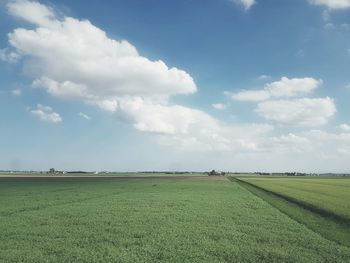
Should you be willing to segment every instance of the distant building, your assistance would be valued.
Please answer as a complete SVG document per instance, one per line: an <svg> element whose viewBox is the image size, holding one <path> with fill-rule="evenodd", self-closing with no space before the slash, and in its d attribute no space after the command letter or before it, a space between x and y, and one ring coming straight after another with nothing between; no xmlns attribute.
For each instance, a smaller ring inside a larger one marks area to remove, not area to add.
<svg viewBox="0 0 350 263"><path fill-rule="evenodd" d="M225 172L212 170L213 171L208 172L208 175L211 176L224 176L225 174Z"/></svg>
<svg viewBox="0 0 350 263"><path fill-rule="evenodd" d="M61 171L53 169L55 168L50 168L48 172L46 173L51 174L65 174L68 172L64 171Z"/></svg>

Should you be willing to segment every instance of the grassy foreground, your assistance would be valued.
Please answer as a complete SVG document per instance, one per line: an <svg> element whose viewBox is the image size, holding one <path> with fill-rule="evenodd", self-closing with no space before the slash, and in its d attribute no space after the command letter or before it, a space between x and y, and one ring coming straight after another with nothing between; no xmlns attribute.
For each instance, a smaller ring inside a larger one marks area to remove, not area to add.
<svg viewBox="0 0 350 263"><path fill-rule="evenodd" d="M132 180L87 178L34 178L0 178L0 262L350 262L350 248L332 242L293 220L236 183L225 180L205 179L136 179Z"/></svg>

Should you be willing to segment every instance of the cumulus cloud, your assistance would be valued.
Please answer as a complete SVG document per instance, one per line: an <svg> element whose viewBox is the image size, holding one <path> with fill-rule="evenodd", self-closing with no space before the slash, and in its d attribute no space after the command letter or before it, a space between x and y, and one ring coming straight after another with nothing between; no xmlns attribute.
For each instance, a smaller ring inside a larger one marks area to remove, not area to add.
<svg viewBox="0 0 350 263"><path fill-rule="evenodd" d="M53 20L55 18L55 14L53 10L53 9L34 1L18 0L16 1L12 1L7 4L9 14L13 15L14 16L25 20L32 23L40 25L45 24L50 24Z"/></svg>
<svg viewBox="0 0 350 263"><path fill-rule="evenodd" d="M160 143L171 145L182 148L221 149L257 149L255 138L272 131L271 126L262 124L238 125L233 126L221 122L204 112L200 110L170 103L170 96L181 94L190 94L196 92L197 88L191 76L184 71L174 67L168 67L162 60L152 61L140 55L135 47L124 39L120 41L109 38L104 31L96 27L86 20L80 20L70 17L58 17L54 10L40 3L23 0L9 2L8 7L9 13L34 25L34 29L17 28L9 34L9 42L13 50L23 58L24 70L26 74L33 77L32 87L44 89L53 96L64 99L82 101L113 113L132 124L134 128L142 132L153 133L157 134ZM51 112L41 106L36 110L31 112L46 120L49 119L45 113ZM253 131L240 134L246 128ZM57 120L59 115L49 115Z"/></svg>
<svg viewBox="0 0 350 263"><path fill-rule="evenodd" d="M212 103L212 107L215 109L220 110L225 110L227 107L227 105L222 103L215 103L213 105Z"/></svg>
<svg viewBox="0 0 350 263"><path fill-rule="evenodd" d="M243 90L237 93L233 93L230 97L234 100L241 101L262 101L267 100L273 98L287 98L296 97L301 95L305 95L309 94L317 88L322 84L322 80L317 80L313 78L308 77L302 78L294 78L290 79L286 77L282 77L279 81L272 82L265 85L263 89L259 90Z"/></svg>
<svg viewBox="0 0 350 263"><path fill-rule="evenodd" d="M35 25L34 29L17 28L9 34L9 42L15 53L26 57L25 66L25 73L35 77L34 84L48 90L52 95L88 101L101 101L126 95L166 97L177 94L187 94L194 93L197 88L191 76L184 71L173 67L168 67L162 60L152 61L140 55L135 47L125 40L118 41L108 37L105 32L96 27L86 20L80 20L70 17L59 18L51 9L39 3L22 0L9 2L8 7L8 13Z"/></svg>
<svg viewBox="0 0 350 263"><path fill-rule="evenodd" d="M54 112L52 108L48 106L40 105L42 104L37 104L37 105L36 109L30 110L31 113L42 121L45 122L57 123L62 121L62 119L60 115L58 113Z"/></svg>
<svg viewBox="0 0 350 263"><path fill-rule="evenodd" d="M96 27L86 20L80 20L70 17L58 17L54 10L40 3L23 0L8 2L8 12L12 15L35 25L34 29L17 28L9 34L9 42L13 51L27 59L23 60L25 73L34 78L32 86L36 88L42 88L52 95L60 98L80 101L97 106L103 110L117 113L130 121L135 128L141 131L167 134L184 133L196 126L201 121L210 125L211 117L201 111L177 105L170 105L169 98L174 95L183 94L190 94L196 92L197 88L191 76L184 71L174 67L168 67L162 60L152 61L140 55L135 47L125 40L115 40L108 37L105 32Z"/></svg>
<svg viewBox="0 0 350 263"><path fill-rule="evenodd" d="M155 133L159 135L158 140L161 144L170 146L181 149L205 151L245 151L255 149L252 145L256 145L258 139L270 133L273 129L272 125L260 124L246 124L232 125L224 123L214 118L208 114L200 110L178 105L160 104L155 104L151 101L140 98L130 98L119 101L119 106L122 110L125 117L130 119L136 129L145 132Z"/></svg>
<svg viewBox="0 0 350 263"><path fill-rule="evenodd" d="M321 6L323 6L327 7L331 9L345 9L350 7L350 0L308 0L310 4Z"/></svg>
<svg viewBox="0 0 350 263"><path fill-rule="evenodd" d="M258 114L268 120L274 121L279 124L294 126L315 126L324 124L335 114L336 110L334 101L330 98L302 98L296 99L294 98L311 94L317 88L322 85L323 81L309 77L301 78L294 78L290 79L286 77L282 77L280 80L265 84L263 88L259 90L243 90L239 92L230 94L230 96L233 100L240 101L258 102L257 106L255 110Z"/></svg>
<svg viewBox="0 0 350 263"><path fill-rule="evenodd" d="M256 112L267 120L271 120L281 124L293 126L316 126L325 124L336 112L336 107L332 98L327 97L325 98L316 98L314 99L306 98L290 100L276 100L261 102L257 105Z"/></svg>
<svg viewBox="0 0 350 263"><path fill-rule="evenodd" d="M17 62L20 58L20 54L16 53L17 52L12 52L7 49L0 49L0 60L7 61L5 62L13 63Z"/></svg>
<svg viewBox="0 0 350 263"><path fill-rule="evenodd" d="M91 120L91 117L84 113L80 112L79 111L78 116L79 116L84 119L87 120Z"/></svg>

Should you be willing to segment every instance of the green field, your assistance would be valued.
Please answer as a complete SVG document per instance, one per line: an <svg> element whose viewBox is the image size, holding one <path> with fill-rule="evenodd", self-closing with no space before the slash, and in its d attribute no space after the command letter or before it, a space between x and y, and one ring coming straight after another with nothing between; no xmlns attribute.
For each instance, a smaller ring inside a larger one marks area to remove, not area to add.
<svg viewBox="0 0 350 263"><path fill-rule="evenodd" d="M162 177L177 176L175 177L182 176L206 176L208 173L198 172L185 173L159 172L155 173L147 172L100 172L96 173L92 172L87 172L81 173L71 172L63 174L58 173L50 174L46 172L17 172L13 173L5 172L0 172L0 177Z"/></svg>
<svg viewBox="0 0 350 263"><path fill-rule="evenodd" d="M280 211L236 182L232 182L223 178L198 177L186 179L169 178L159 179L72 178L0 178L0 262L166 262L350 262L350 248L331 241Z"/></svg>
<svg viewBox="0 0 350 263"><path fill-rule="evenodd" d="M280 210L299 222L300 222L329 239L350 246L350 177L335 177L331 178L315 177L279 177L275 178L269 177L240 177L238 182L255 194L259 196Z"/></svg>
<svg viewBox="0 0 350 263"><path fill-rule="evenodd" d="M244 178L243 180L267 190L284 196L313 208L326 212L344 220L344 221L348 220L350 225L350 178L346 177L332 178L312 178L314 177L306 178L281 178Z"/></svg>

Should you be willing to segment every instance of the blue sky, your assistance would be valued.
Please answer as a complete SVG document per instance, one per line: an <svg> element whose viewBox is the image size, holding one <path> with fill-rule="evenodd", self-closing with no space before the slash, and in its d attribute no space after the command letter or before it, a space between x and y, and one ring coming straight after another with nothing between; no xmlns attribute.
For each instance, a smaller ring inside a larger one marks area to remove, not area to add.
<svg viewBox="0 0 350 263"><path fill-rule="evenodd" d="M350 1L316 0L274 1L270 0L164 1L100 1L38 1L17 0L0 2L0 168L45 170L51 167L68 169L129 171L146 170L207 170L258 171L349 172L348 160L350 156L350 78L348 73L350 62Z"/></svg>

